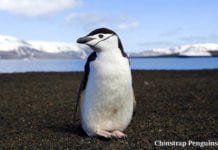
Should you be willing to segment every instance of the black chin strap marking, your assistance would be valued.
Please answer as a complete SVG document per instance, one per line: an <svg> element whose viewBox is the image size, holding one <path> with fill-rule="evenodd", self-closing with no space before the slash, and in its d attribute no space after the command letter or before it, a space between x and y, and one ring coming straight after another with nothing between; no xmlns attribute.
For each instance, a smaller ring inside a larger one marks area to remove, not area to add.
<svg viewBox="0 0 218 150"><path fill-rule="evenodd" d="M99 43L108 39L115 35L116 34L113 34L104 39L99 41L94 45L92 46L94 47L99 44Z"/></svg>

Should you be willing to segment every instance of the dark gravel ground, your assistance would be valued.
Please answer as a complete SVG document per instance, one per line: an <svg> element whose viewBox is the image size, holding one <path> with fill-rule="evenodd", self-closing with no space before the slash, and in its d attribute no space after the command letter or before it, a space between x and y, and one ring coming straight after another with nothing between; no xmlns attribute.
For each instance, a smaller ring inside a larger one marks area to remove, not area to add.
<svg viewBox="0 0 218 150"><path fill-rule="evenodd" d="M207 70L205 71L133 71L133 77L135 94L137 102L137 106L136 113L130 125L124 132L128 135L127 139L116 140L116 139L107 140L99 138L93 138L87 137L80 127L79 122L73 123L73 113L79 84L82 77L82 73L36 73L14 74L0 74L0 149L158 149L154 145L154 140L171 141L186 141L190 140L201 141L218 141L218 70ZM177 150L180 147L170 147ZM194 149L200 147L185 147Z"/></svg>

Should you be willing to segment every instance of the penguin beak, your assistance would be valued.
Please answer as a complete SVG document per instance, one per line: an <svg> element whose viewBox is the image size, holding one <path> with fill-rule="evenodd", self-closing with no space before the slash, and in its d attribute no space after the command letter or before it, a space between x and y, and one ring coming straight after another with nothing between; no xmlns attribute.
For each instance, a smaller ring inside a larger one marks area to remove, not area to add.
<svg viewBox="0 0 218 150"><path fill-rule="evenodd" d="M84 37L80 37L82 38L77 39L77 43L84 44L85 44L90 41L94 39L95 38L93 38L86 36Z"/></svg>

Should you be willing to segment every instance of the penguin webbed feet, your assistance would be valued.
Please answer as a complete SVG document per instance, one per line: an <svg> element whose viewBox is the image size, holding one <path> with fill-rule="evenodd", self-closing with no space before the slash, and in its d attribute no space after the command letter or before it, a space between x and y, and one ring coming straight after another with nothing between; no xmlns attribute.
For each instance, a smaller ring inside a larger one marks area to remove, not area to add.
<svg viewBox="0 0 218 150"><path fill-rule="evenodd" d="M123 138L127 138L127 135L122 132L118 130L114 130L110 132L111 131L107 131L105 130L100 129L96 131L96 135L107 139L111 138L115 138L119 139Z"/></svg>

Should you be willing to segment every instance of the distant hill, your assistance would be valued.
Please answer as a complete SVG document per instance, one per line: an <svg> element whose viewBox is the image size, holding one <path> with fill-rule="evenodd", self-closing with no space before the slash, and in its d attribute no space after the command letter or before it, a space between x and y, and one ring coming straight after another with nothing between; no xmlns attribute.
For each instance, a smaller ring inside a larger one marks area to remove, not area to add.
<svg viewBox="0 0 218 150"><path fill-rule="evenodd" d="M56 42L38 41L25 41L12 36L0 35L0 59L39 59L64 58L81 59L85 59L89 55L91 51L85 46L79 45L75 43ZM131 57L153 57L180 56L185 57L208 56L218 56L218 44L210 43L206 43L208 44L196 44L179 46L174 48L170 48L156 49L146 50L138 52L130 52L127 54Z"/></svg>
<svg viewBox="0 0 218 150"><path fill-rule="evenodd" d="M141 52L135 53L130 53L130 56L135 57L154 57L172 56L191 57L208 56L218 56L218 44L211 43L207 43L205 44L195 44L179 46L174 48L170 48L156 49L146 50Z"/></svg>
<svg viewBox="0 0 218 150"><path fill-rule="evenodd" d="M80 59L86 58L89 52L83 48L78 45L73 43L55 42L35 41L27 41L21 40L15 37L10 36L6 36L0 35L0 59L31 59L52 58L82 58Z"/></svg>

